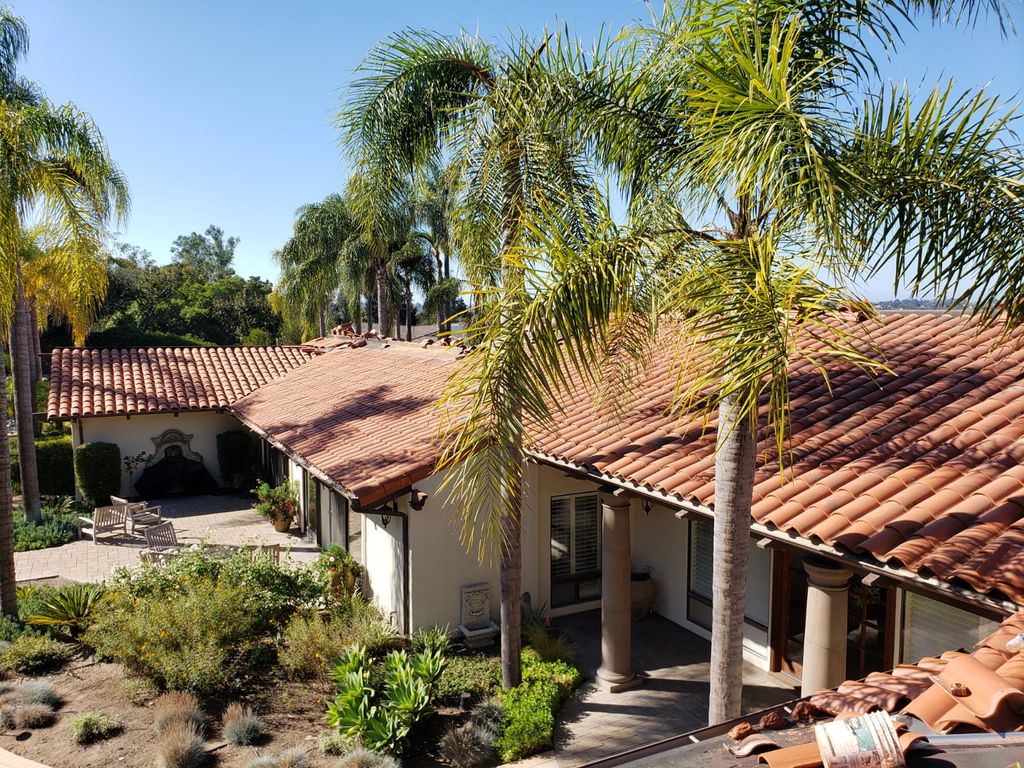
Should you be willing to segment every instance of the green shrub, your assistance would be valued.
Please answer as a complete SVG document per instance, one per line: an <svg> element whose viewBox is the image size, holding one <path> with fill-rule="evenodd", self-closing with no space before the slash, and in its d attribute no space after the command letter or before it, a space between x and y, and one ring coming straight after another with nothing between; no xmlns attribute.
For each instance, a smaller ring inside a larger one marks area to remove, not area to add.
<svg viewBox="0 0 1024 768"><path fill-rule="evenodd" d="M71 435L42 438L35 441L40 494L48 495L73 496L75 491L73 452Z"/></svg>
<svg viewBox="0 0 1024 768"><path fill-rule="evenodd" d="M250 432L242 430L231 430L216 435L217 456L220 468L220 475L226 486L236 489L247 489L252 487L256 480L254 468L257 464L256 457L256 442Z"/></svg>
<svg viewBox="0 0 1024 768"><path fill-rule="evenodd" d="M500 733L501 712L499 708L496 717L491 716L492 708L485 706L475 711L468 722L455 728L451 728L443 735L439 745L439 751L445 761L456 768L481 768L497 763L497 755L494 744Z"/></svg>
<svg viewBox="0 0 1024 768"><path fill-rule="evenodd" d="M77 744L89 744L108 739L120 733L122 726L118 719L101 712L87 712L73 716L70 721L70 726L73 739Z"/></svg>
<svg viewBox="0 0 1024 768"><path fill-rule="evenodd" d="M349 552L337 544L329 544L318 556L312 567L319 575L326 594L332 603L344 603L358 585L359 581L364 575L364 571L362 567Z"/></svg>
<svg viewBox="0 0 1024 768"><path fill-rule="evenodd" d="M500 735L494 743L501 762L512 762L526 757L552 745L555 714L575 687L579 684L582 676L578 669L562 661L542 661L536 651L524 649L522 667L523 682L517 687L501 693L500 701L503 712Z"/></svg>
<svg viewBox="0 0 1024 768"><path fill-rule="evenodd" d="M543 624L532 622L524 627L525 643L534 650L543 661L563 661L572 664L576 662L578 653L574 644L562 634L548 630Z"/></svg>
<svg viewBox="0 0 1024 768"><path fill-rule="evenodd" d="M400 768L399 762L392 757L360 747L347 752L337 764L336 768Z"/></svg>
<svg viewBox="0 0 1024 768"><path fill-rule="evenodd" d="M67 630L72 637L76 637L88 627L92 620L96 606L103 596L104 592L103 586L98 584L73 584L60 587L48 597L44 598L42 607L26 618L26 624L54 627L61 630Z"/></svg>
<svg viewBox="0 0 1024 768"><path fill-rule="evenodd" d="M65 498L45 504L41 510L42 521L38 523L30 523L26 521L23 509L19 507L14 515L14 551L28 551L59 546L78 539L77 522L78 507L69 499Z"/></svg>
<svg viewBox="0 0 1024 768"><path fill-rule="evenodd" d="M450 647L450 628L446 626L418 630L410 636L410 649L416 653L422 652L448 654Z"/></svg>
<svg viewBox="0 0 1024 768"><path fill-rule="evenodd" d="M202 736L193 723L176 723L163 733L157 747L157 758L156 763L159 768L200 768L207 760L209 754L204 746Z"/></svg>
<svg viewBox="0 0 1024 768"><path fill-rule="evenodd" d="M18 672L24 674L35 674L55 669L63 665L69 659L69 652L66 646L47 636L26 633L19 636L0 654L0 670Z"/></svg>
<svg viewBox="0 0 1024 768"><path fill-rule="evenodd" d="M5 614L0 614L0 642L5 642L10 643L20 635L24 630L23 625L17 620L10 617Z"/></svg>
<svg viewBox="0 0 1024 768"><path fill-rule="evenodd" d="M80 444L74 451L74 467L77 486L83 497L94 506L102 506L110 503L110 496L119 494L121 486L122 458L120 449L117 444L102 442Z"/></svg>
<svg viewBox="0 0 1024 768"><path fill-rule="evenodd" d="M123 593L114 593L104 604L104 609L84 637L85 642L94 648L101 658L113 658L132 673L145 676L162 688L190 691L204 696L221 692L235 684L239 676L250 664L258 663L262 637L270 631L266 619L247 608L247 594L243 588L202 579L188 583L186 592L138 597Z"/></svg>
<svg viewBox="0 0 1024 768"><path fill-rule="evenodd" d="M447 704L457 703L462 693L467 692L477 698L482 698L494 693L501 685L501 662L499 657L478 654L450 655L446 668L434 688L438 700Z"/></svg>
<svg viewBox="0 0 1024 768"><path fill-rule="evenodd" d="M232 702L226 707L222 720L222 734L224 739L235 746L249 746L257 743L264 737L264 730L262 722L252 709L237 702Z"/></svg>
<svg viewBox="0 0 1024 768"><path fill-rule="evenodd" d="M288 623L283 636L283 647L278 654L279 662L292 679L313 679L325 688L329 688L332 679L331 672L347 646L351 644L348 623L340 617L329 617L325 620L318 612L310 616L298 614Z"/></svg>
<svg viewBox="0 0 1024 768"><path fill-rule="evenodd" d="M400 639L397 631L383 617L378 609L370 602L360 596L355 596L351 601L348 608L349 636L349 643L363 645L371 655L377 655L394 648Z"/></svg>
<svg viewBox="0 0 1024 768"><path fill-rule="evenodd" d="M349 751L351 744L346 738L336 731L322 731L317 736L318 749L323 753L330 755L341 755Z"/></svg>
<svg viewBox="0 0 1024 768"><path fill-rule="evenodd" d="M372 669L375 664L364 646L355 646L345 652L333 671L339 692L327 706L326 717L327 723L353 744L357 742L374 751L383 751L399 754L405 748L410 731L414 724L431 711L432 688L444 670L445 660L441 654L420 653L411 657L403 651L392 651L384 661L386 676L383 685L375 685Z"/></svg>

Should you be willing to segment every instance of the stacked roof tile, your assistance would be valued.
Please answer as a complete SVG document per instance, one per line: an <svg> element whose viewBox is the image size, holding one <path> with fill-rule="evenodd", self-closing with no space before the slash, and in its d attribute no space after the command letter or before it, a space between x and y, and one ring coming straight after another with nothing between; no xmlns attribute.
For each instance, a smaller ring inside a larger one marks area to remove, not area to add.
<svg viewBox="0 0 1024 768"><path fill-rule="evenodd" d="M791 367L792 421L784 480L780 475L773 437L761 435L753 518L766 526L948 581L960 580L981 593L992 592L1024 604L1024 354L1019 333L1003 339L997 329L983 329L976 321L955 316L893 314L854 329L862 352L885 361L890 371L873 376L845 365L831 365L828 385L807 361ZM537 433L535 453L699 507L713 508L715 421L700 417L678 419L668 414L676 385L670 349L655 358L648 373L629 394L632 405L610 416L596 409L585 392L569 397L555 427Z"/></svg>
<svg viewBox="0 0 1024 768"><path fill-rule="evenodd" d="M440 413L434 406L453 367L453 353L398 346L389 348L336 349L303 366L301 371L263 387L232 405L232 412L243 422L309 463L366 507L434 473L437 458L436 437Z"/></svg>
<svg viewBox="0 0 1024 768"><path fill-rule="evenodd" d="M294 346L270 346L266 347L215 347L104 349L60 348L52 351L48 417L62 419L95 416L212 410L224 408L263 385L280 377L311 359L316 353L312 350Z"/></svg>
<svg viewBox="0 0 1024 768"><path fill-rule="evenodd" d="M901 664L889 673L872 673L862 681L847 681L832 691L823 691L810 697L811 704L833 715L849 711L865 713L879 709L894 713L900 711L913 715L938 732L967 731L1014 731L1024 727L1024 654L1007 649L1007 642L1024 631L1024 612L1020 612L1004 621L998 630L977 644L973 652L947 651L939 657L924 658L915 664Z"/></svg>

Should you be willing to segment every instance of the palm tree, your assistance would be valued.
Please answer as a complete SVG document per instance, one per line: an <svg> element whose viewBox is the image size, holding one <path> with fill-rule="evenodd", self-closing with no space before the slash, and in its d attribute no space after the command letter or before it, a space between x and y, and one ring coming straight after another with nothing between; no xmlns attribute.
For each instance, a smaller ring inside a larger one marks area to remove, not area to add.
<svg viewBox="0 0 1024 768"><path fill-rule="evenodd" d="M560 397L582 382L600 390L624 391L623 380L638 373L654 339L670 333L678 347L678 409L708 409L717 436L710 722L720 722L740 714L744 596L756 438L761 427L774 436L775 450L784 461L789 397L787 370L792 358L806 355L822 371L831 357L871 370L878 364L855 352L833 312L854 298L818 277L832 272L840 283L862 265L875 237L885 253L915 243L926 251L966 241L998 256L1013 251L1005 239L981 246L985 232L1020 214L1018 160L1008 160L1001 121L990 119L996 103L992 98L952 100L939 90L916 111L907 93L880 100L870 94L874 61L860 42L869 36L898 41L898 5L883 10L856 2L727 4L690 2L589 57L565 42L561 103L579 137L589 141L600 164L618 174L630 202L631 226L621 229L605 209L594 226L544 208L529 224L540 240L533 248L501 249L501 270L524 270L525 280L496 289L468 336L478 345L452 383L445 400L458 415L445 456L464 499L496 496L494 471L519 461L525 421L544 423ZM937 216L943 204L924 205L929 215L903 215L921 196L969 181L992 208L976 214L963 201L950 219ZM879 179L894 186L876 190Z"/></svg>
<svg viewBox="0 0 1024 768"><path fill-rule="evenodd" d="M35 327L25 286L23 263L19 257L25 218L30 212L51 227L61 242L73 244L72 252L83 254L98 252L107 221L127 215L129 200L125 179L110 157L104 139L90 117L72 105L56 106L45 100L37 88L17 76L17 62L27 51L28 35L23 21L4 10L0 10L0 207L0 272L12 294L2 299L13 314L11 356L15 387L15 406L26 519L40 520L40 504L34 445L32 352Z"/></svg>
<svg viewBox="0 0 1024 768"><path fill-rule="evenodd" d="M274 255L282 270L281 293L287 306L302 314L307 329L317 328L319 337L327 333L327 310L340 290L351 307L358 311L363 289L363 280L353 281L347 258L347 243L354 236L355 225L346 201L341 195L332 194L319 203L304 205L297 210L293 237Z"/></svg>
<svg viewBox="0 0 1024 768"><path fill-rule="evenodd" d="M418 232L410 232L409 238L405 246L397 254L394 262L396 275L401 283L406 329L406 341L412 341L413 309L413 286L428 294L435 281L434 267L435 259Z"/></svg>
<svg viewBox="0 0 1024 768"><path fill-rule="evenodd" d="M475 35L443 36L419 30L394 35L377 46L361 64L337 121L346 147L372 170L376 194L392 197L409 173L437 166L443 157L449 158L462 213L455 237L465 274L485 301L490 286L521 284L522 272L508 256L528 243L533 236L528 225L532 213L545 203L577 211L576 202L591 195L592 184L581 159L581 148L562 127L558 112L551 108L553 58L545 40L522 37L501 51ZM498 436L509 449L500 465L483 466L473 460L450 469L447 482L462 519L461 538L467 548L475 548L481 561L500 559L503 686L516 686L520 680L521 543L520 500L522 477L521 433L514 431ZM497 398L514 423L522 405L510 398ZM458 481L466 472L482 480L477 485ZM482 492L485 472L490 492Z"/></svg>
<svg viewBox="0 0 1024 768"><path fill-rule="evenodd" d="M451 257L454 244L453 225L457 217L457 197L453 175L454 165L449 165L442 168L429 168L426 173L421 174L414 189L412 202L419 235L428 243L434 260L436 276L427 290L424 303L424 312L436 315L439 335L451 329L449 320L455 300L462 291L461 281L451 277Z"/></svg>

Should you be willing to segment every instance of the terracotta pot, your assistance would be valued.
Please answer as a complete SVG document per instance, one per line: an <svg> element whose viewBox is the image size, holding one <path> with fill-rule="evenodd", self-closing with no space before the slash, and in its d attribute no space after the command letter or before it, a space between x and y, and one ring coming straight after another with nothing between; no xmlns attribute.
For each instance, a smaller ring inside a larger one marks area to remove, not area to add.
<svg viewBox="0 0 1024 768"><path fill-rule="evenodd" d="M631 590L632 616L634 620L645 618L654 612L656 596L655 584L652 578L631 579Z"/></svg>
<svg viewBox="0 0 1024 768"><path fill-rule="evenodd" d="M281 518L272 520L273 526L277 532L285 533L291 528L292 522L292 518Z"/></svg>

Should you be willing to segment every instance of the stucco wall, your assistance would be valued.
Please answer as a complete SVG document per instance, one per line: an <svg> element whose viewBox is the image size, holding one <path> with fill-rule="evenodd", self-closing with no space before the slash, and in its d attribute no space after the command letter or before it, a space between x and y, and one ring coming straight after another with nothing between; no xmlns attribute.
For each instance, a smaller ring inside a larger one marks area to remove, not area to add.
<svg viewBox="0 0 1024 768"><path fill-rule="evenodd" d="M655 583L657 610L659 614L680 625L687 624L687 604L688 532L686 523L675 516L675 510L658 505L652 505L649 513L645 513L640 504L633 502L632 507L632 568L634 572L649 569Z"/></svg>
<svg viewBox="0 0 1024 768"><path fill-rule="evenodd" d="M402 590L403 551L402 540L402 520L395 515L385 527L379 515L367 514L362 516L363 524L363 542L368 584L367 592L387 620L396 628L403 631Z"/></svg>
<svg viewBox="0 0 1024 768"><path fill-rule="evenodd" d="M191 412L177 415L169 414L141 414L130 417L114 416L84 418L72 428L73 443L76 447L82 442L109 442L118 444L122 456L133 455L144 452L148 455L154 451L153 439L169 429L176 429L193 436L190 444L192 450L202 455L205 464L216 483L222 484L216 446L216 436L225 431L245 428L230 414L214 412ZM134 495L134 490L126 473L122 473L122 495ZM141 467L136 473L136 480L141 473Z"/></svg>
<svg viewBox="0 0 1024 768"><path fill-rule="evenodd" d="M417 489L429 495L422 510L409 510L407 504L399 507L409 512L412 573L411 586L412 625L417 628L447 625L454 630L461 621L461 586L485 582L491 585L490 600L492 621L499 622L499 572L497 563L480 565L475 554L469 554L459 540L459 532L451 507L446 501L446 492L440 490L443 472L415 484ZM523 522L529 526L529 514Z"/></svg>

